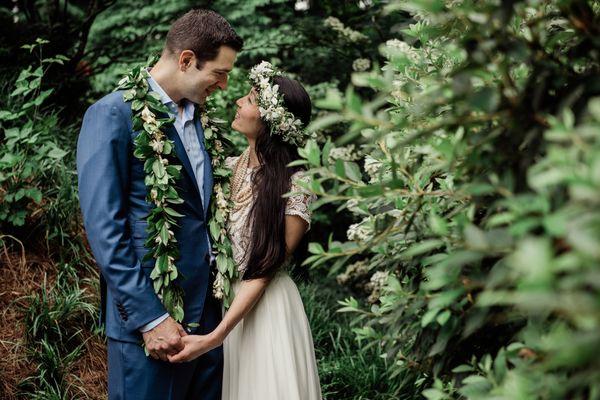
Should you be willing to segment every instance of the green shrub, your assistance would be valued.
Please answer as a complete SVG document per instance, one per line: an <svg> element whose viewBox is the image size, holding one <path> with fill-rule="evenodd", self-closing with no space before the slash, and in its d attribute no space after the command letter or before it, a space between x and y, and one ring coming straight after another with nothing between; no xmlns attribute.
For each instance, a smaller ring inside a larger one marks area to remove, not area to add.
<svg viewBox="0 0 600 400"><path fill-rule="evenodd" d="M30 236L37 231L43 238L50 239L57 237L62 239L75 228L77 220L73 217L73 210L77 209L76 186L73 169L74 152L66 150L74 144L73 139L66 139L55 110L47 101L54 89L42 85L45 72L52 64L63 64L65 57L42 58L42 46L48 42L39 40L35 44L23 47L38 54L38 64L23 69L12 86L11 91L7 96L6 109L0 110L0 126L3 132L0 154L0 229L4 232L14 232L17 227L25 227L19 231L19 237Z"/></svg>
<svg viewBox="0 0 600 400"><path fill-rule="evenodd" d="M324 245L313 243L308 264L340 274L339 280L362 288L363 292L343 302L342 311L354 314L359 325L354 331L365 347L380 346L387 355L392 375L425 383L427 398L598 398L600 365L594 356L600 348L599 263L600 231L598 162L600 130L599 65L599 7L597 2L573 1L480 2L474 1L390 1L387 12L409 11L414 22L400 31L398 38L380 46L388 61L383 68L353 75L353 84L344 94L332 90L317 105L332 112L315 122L312 129L341 125L347 128L335 145L310 143L301 151L314 178L310 188L321 196L317 207L331 203L355 215L343 241L332 239ZM357 94L371 89L369 96Z"/></svg>

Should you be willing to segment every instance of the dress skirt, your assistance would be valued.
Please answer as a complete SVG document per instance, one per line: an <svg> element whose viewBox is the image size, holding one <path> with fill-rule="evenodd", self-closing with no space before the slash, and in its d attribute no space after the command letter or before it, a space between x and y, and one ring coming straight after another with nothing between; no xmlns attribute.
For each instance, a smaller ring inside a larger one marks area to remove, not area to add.
<svg viewBox="0 0 600 400"><path fill-rule="evenodd" d="M280 271L272 280L266 288L264 294L241 322L230 333L223 344L224 356L224 367L222 400L318 400L322 399L312 336L309 324L298 289L287 273ZM236 294L240 287L239 279L233 287Z"/></svg>

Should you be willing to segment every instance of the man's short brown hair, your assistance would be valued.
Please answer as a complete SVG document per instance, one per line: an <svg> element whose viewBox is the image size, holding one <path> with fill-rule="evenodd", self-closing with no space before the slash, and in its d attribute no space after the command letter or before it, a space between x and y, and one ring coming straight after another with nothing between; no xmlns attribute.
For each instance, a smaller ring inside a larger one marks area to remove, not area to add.
<svg viewBox="0 0 600 400"><path fill-rule="evenodd" d="M213 60L217 57L220 46L227 46L238 52L243 48L243 40L237 34L228 22L220 15L214 11L203 9L195 9L188 12L176 20L171 26L166 38L166 42L165 49L172 54L177 54L185 50L190 50L194 52L198 61L197 68L202 70L204 62Z"/></svg>

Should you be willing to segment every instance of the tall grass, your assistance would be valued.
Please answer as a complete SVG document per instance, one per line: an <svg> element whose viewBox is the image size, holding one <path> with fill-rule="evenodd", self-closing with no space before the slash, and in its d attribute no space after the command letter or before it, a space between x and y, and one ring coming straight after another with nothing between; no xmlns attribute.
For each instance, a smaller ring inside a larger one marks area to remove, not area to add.
<svg viewBox="0 0 600 400"><path fill-rule="evenodd" d="M388 369L385 358L377 348L361 349L351 328L351 321L347 315L336 311L339 307L338 299L349 295L330 278L331 282L327 280L316 283L300 283L299 288L312 331L324 399L347 400L384 400L413 398L411 391L403 391L402 397L398 395L399 387L392 384L393 380L388 379Z"/></svg>

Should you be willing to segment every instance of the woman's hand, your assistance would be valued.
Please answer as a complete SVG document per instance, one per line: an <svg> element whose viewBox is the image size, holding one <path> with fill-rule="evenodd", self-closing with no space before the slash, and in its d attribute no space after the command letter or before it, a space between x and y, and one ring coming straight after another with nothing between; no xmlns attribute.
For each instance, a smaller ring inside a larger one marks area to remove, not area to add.
<svg viewBox="0 0 600 400"><path fill-rule="evenodd" d="M174 363L179 363L191 361L222 344L222 340L212 333L207 335L189 335L181 338L185 348L175 355L167 355L169 362Z"/></svg>

